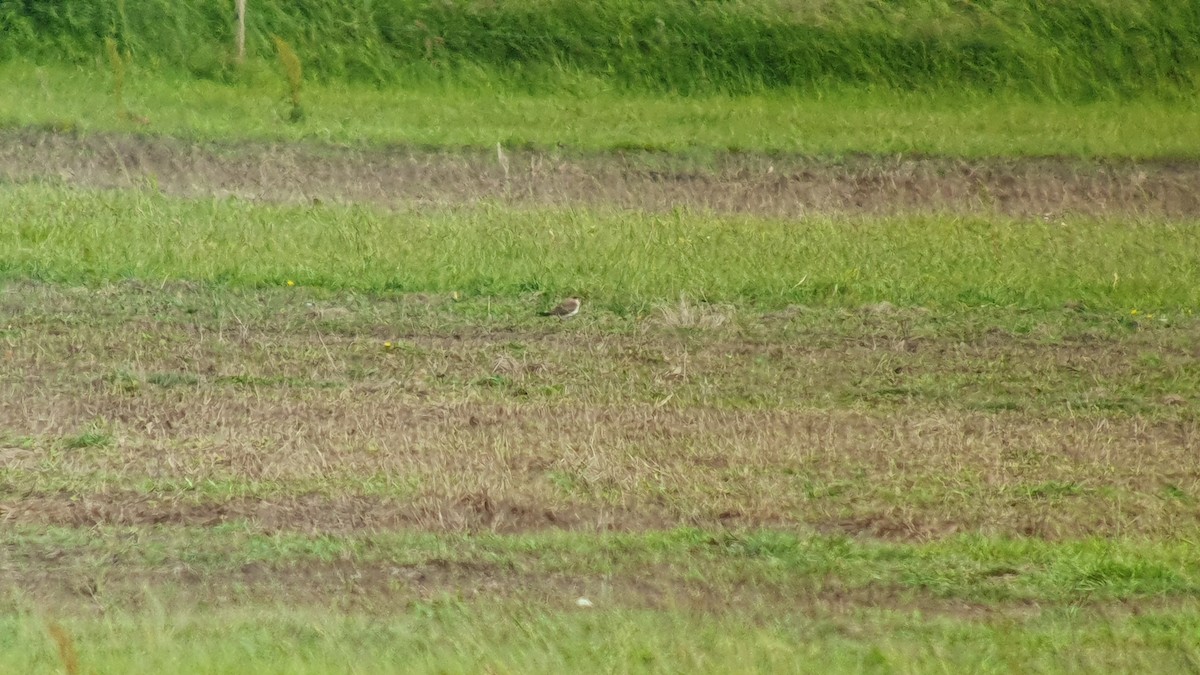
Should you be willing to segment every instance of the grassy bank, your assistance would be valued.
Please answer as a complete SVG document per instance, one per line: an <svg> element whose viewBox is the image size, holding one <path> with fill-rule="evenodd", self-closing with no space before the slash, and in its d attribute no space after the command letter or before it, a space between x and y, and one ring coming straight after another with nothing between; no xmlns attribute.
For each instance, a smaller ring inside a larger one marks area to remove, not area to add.
<svg viewBox="0 0 1200 675"><path fill-rule="evenodd" d="M74 67L16 62L0 63L0 79L7 95L0 97L0 124L86 132L120 131L208 140L306 140L363 146L402 145L450 148L526 147L608 152L632 149L701 155L714 152L793 153L820 155L915 153L950 156L1055 156L1151 158L1197 158L1200 154L1200 109L1191 98L1170 102L1142 98L1075 103L1033 100L1009 95L972 93L950 86L935 91L911 92L874 88L836 88L813 94L774 92L741 96L709 94L686 97L619 92L593 78L552 92L532 93L491 80L414 84L382 88L342 83L307 83L302 92L304 119L291 124L283 76L269 70L229 83L198 79L136 61L127 68L120 102L114 99L112 74L96 64Z"/></svg>
<svg viewBox="0 0 1200 675"><path fill-rule="evenodd" d="M92 192L32 184L0 189L0 207L14 223L0 235L0 274L7 278L91 283L122 279L183 279L253 286L299 285L364 291L455 292L468 296L513 297L530 292L585 293L590 301L618 312L642 311L655 302L674 301L684 294L699 300L778 308L792 303L843 306L877 302L945 308L984 305L1047 309L1078 301L1095 310L1181 313L1200 305L1200 247L1194 227L1169 223L1092 221L1009 221L941 216L842 220L820 216L794 222L682 212L660 215L564 209L520 210L489 206L391 213L353 206L266 206L231 200L176 200L149 192Z"/></svg>
<svg viewBox="0 0 1200 675"><path fill-rule="evenodd" d="M680 92L797 89L817 90L846 85L892 88L952 87L1081 99L1193 91L1200 70L1200 11L1188 3L1156 3L1142 8L1107 0L1049 4L1032 0L974 3L930 0L902 3L869 3L835 0L802 6L773 0L721 2L607 0L580 5L566 1L487 3L470 0L436 3L397 0L350 6L330 0L304 0L300 2L252 4L248 17L249 54L254 61L273 57L272 35L289 40L313 74L330 79L393 83L487 77L527 88L555 87L583 75L625 89ZM73 0L48 6L14 5L0 13L0 56L29 55L42 59L90 62L102 51L104 37L115 37L120 50L155 68L174 67L208 78L237 77L232 57L234 12L231 2L157 0L129 7L119 0L92 2Z"/></svg>

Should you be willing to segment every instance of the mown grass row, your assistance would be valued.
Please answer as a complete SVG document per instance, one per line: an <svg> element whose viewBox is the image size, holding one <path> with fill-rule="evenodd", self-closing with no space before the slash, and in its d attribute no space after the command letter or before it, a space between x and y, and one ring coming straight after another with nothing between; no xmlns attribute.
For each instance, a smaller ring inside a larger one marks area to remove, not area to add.
<svg viewBox="0 0 1200 675"><path fill-rule="evenodd" d="M615 533L546 531L520 534L403 532L335 535L261 529L252 523L236 521L215 526L100 526L84 528L24 524L10 527L1 539L13 564L49 561L66 577L102 562L131 573L186 564L195 577L219 580L256 564L283 569L351 562L364 571L379 565L403 568L454 567L480 574L492 569L500 582L528 583L531 597L543 598L563 580L574 580L580 595L626 592L626 597L610 597L614 606L635 606L647 598L627 591L621 581L636 581L650 568L657 573L643 580L658 585L665 595L689 587L732 598L740 591L760 591L770 604L813 599L833 588L845 593L873 591L882 600L940 599L1002 608L1005 604L1040 603L1055 605L1086 602L1200 599L1200 567L1189 539L1097 538L1061 541L964 535L928 542L899 543L842 536L752 529L710 530L687 527L639 533ZM134 591L113 575L112 590ZM498 597L512 588L505 583L497 587ZM314 583L315 591L330 589Z"/></svg>
<svg viewBox="0 0 1200 675"><path fill-rule="evenodd" d="M1200 71L1200 11L1193 2L1137 4L1100 0L1048 3L1032 0L997 0L975 3L935 0L895 3L831 0L819 3L791 3L773 0L698 3L687 0L574 2L558 0L492 3L469 0L435 3L400 0L348 5L330 0L252 3L248 14L250 55L270 58L273 34L294 45L311 72L327 78L396 83L425 79L500 78L526 88L562 85L583 74L617 87L657 91L757 91L782 88L821 89L849 84L889 88L942 87L1016 91L1040 96L1080 99L1193 91ZM200 77L235 77L233 59L234 3L202 0L140 2L69 0L50 4L10 4L0 11L0 57L20 54L86 63L100 53L105 36L116 38L123 52L144 63L183 68Z"/></svg>
<svg viewBox="0 0 1200 675"><path fill-rule="evenodd" d="M0 97L0 127L32 126L72 132L130 131L204 140L259 139L342 143L357 146L403 145L440 148L525 147L609 152L633 149L699 155L716 152L795 153L818 155L914 153L966 157L1055 156L1195 159L1200 153L1200 107L1187 102L1107 101L1084 104L1027 101L1017 97L950 91L919 93L844 90L806 97L783 93L749 96L662 96L605 91L600 87L533 94L518 92L498 82L424 84L387 87L306 82L302 91L303 119L293 122L283 74L268 70L230 84L159 71L136 60L125 69L122 98L114 98L113 74L94 66L37 65L22 61L0 64L6 96Z"/></svg>
<svg viewBox="0 0 1200 675"><path fill-rule="evenodd" d="M1013 221L973 217L933 216L846 220L819 216L794 222L693 213L647 214L576 210L515 210L498 206L386 212L355 206L312 207L257 205L235 200L175 200L150 192L92 192L32 184L0 188L0 208L8 224L0 234L0 278L92 283L126 278L198 280L244 286L299 285L378 292L457 292L467 296L515 296L528 293L579 294L622 314L681 297L770 308L794 303L849 307L877 301L933 307L988 306L1053 309L1075 301L1097 310L1185 311L1200 305L1200 233L1192 225L1143 221Z"/></svg>

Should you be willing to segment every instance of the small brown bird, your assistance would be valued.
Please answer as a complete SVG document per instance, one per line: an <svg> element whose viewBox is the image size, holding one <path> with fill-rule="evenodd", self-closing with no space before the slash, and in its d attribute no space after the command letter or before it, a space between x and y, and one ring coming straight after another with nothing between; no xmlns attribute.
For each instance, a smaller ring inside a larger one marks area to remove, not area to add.
<svg viewBox="0 0 1200 675"><path fill-rule="evenodd" d="M564 319L575 316L579 312L581 305L581 299L573 297L565 300L555 308L547 312L542 312L541 316L555 316Z"/></svg>

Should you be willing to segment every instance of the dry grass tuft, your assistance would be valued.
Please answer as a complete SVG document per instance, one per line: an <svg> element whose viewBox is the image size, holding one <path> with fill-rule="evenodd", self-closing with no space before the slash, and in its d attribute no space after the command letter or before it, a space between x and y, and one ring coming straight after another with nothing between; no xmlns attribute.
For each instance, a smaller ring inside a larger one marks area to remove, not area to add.
<svg viewBox="0 0 1200 675"><path fill-rule="evenodd" d="M128 117L128 112L123 98L126 72L126 62L120 53L115 39L107 36L104 41L106 54L113 78L113 90L114 100L120 117L124 118Z"/></svg>
<svg viewBox="0 0 1200 675"><path fill-rule="evenodd" d="M290 122L298 122L304 118L304 112L301 101L301 88L303 76L300 59L290 44L278 36L273 36L280 64L283 68L288 83L291 108L289 115Z"/></svg>
<svg viewBox="0 0 1200 675"><path fill-rule="evenodd" d="M47 625L47 630L58 647L60 659L64 670L67 675L79 675L80 671L78 656L74 646L74 641L68 632L59 623L51 621Z"/></svg>
<svg viewBox="0 0 1200 675"><path fill-rule="evenodd" d="M734 310L730 305L721 304L693 303L685 295L681 295L677 305L660 305L656 307L658 323L664 327L675 328L690 328L713 329L721 327L731 320Z"/></svg>

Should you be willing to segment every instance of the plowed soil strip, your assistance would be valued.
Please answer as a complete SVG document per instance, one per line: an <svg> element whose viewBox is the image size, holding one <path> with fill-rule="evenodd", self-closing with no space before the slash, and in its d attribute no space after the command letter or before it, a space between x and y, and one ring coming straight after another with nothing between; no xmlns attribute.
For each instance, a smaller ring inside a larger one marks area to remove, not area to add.
<svg viewBox="0 0 1200 675"><path fill-rule="evenodd" d="M228 196L272 202L341 201L392 206L417 204L454 205L496 201L516 205L588 205L597 207L662 211L679 207L790 218L816 214L892 214L938 212L1050 217L1078 214L1102 217L1145 216L1182 219L1200 216L1200 164L1192 162L1138 162L1037 159L967 160L919 157L853 157L834 159L727 154L705 162L641 152L584 156L570 154L506 150L503 165L495 153L397 148L368 150L293 144L200 144L163 138L111 135L80 136L28 130L0 131L0 180L23 181L51 178L82 186L108 188L153 187L178 196Z"/></svg>

